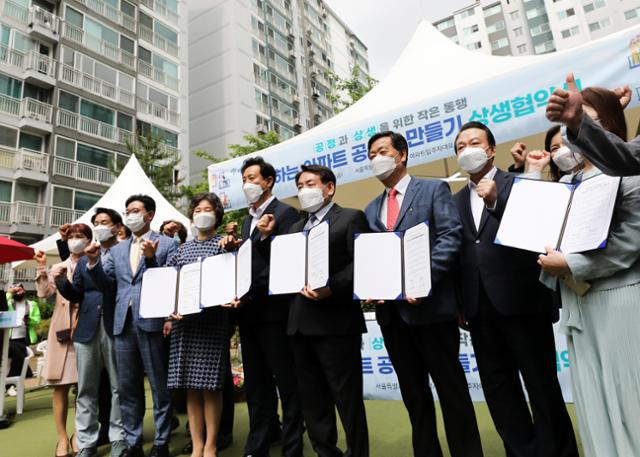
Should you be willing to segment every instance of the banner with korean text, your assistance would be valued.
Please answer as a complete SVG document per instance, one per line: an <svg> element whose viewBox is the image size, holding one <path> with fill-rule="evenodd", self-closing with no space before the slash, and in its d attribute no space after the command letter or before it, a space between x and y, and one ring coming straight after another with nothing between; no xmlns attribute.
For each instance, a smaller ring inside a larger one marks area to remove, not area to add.
<svg viewBox="0 0 640 457"><path fill-rule="evenodd" d="M387 112L371 117L366 116L354 123L342 125L329 133L307 134L298 140L294 139L265 151L256 153L275 166L277 173L275 196L284 198L296 195L294 177L300 165L314 163L328 166L335 172L339 184L357 181L372 176L367 157L367 141L375 133L386 130L394 130L403 133L409 142L409 166L419 165L454 155L453 141L461 125L472 120L484 122L492 129L499 143L511 142L525 136L545 131L550 125L544 114L547 102L555 87L563 85L567 71L573 71L580 86L601 86L611 88L630 83L634 94L631 106L637 105L640 86L640 27L633 27L567 53L521 57L530 60L530 64L491 79L473 83L473 68L453 66L449 71L466 71L469 75L469 84L453 92L439 93L437 87L423 89L410 106L389 106ZM244 156L209 166L209 190L218 194L226 209L238 209L246 206L240 171ZM398 86L398 92L407 89Z"/></svg>
<svg viewBox="0 0 640 457"><path fill-rule="evenodd" d="M362 363L364 390L364 395L366 399L402 400L396 373L388 355L380 329L375 319L375 313L366 313L367 334L363 334L362 351ZM459 359L466 376L472 401L485 402L471 338L469 333L461 330ZM566 341L566 337L558 332L558 324L554 325L556 347L556 368L565 401L569 403L573 402L569 364L569 356ZM429 379L429 385L433 393L434 398L438 398L434 383Z"/></svg>

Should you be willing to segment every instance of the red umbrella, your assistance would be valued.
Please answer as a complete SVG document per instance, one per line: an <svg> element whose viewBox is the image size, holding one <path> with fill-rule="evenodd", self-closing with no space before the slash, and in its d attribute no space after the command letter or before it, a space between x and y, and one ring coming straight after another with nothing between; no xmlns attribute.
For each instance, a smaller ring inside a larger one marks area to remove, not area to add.
<svg viewBox="0 0 640 457"><path fill-rule="evenodd" d="M21 260L29 260L33 258L34 254L33 248L16 241L0 235L0 264L10 262Z"/></svg>

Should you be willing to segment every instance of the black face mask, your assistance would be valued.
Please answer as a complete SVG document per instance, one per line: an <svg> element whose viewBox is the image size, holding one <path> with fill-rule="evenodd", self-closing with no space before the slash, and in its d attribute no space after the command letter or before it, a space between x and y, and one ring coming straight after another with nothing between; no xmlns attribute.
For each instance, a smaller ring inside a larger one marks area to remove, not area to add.
<svg viewBox="0 0 640 457"><path fill-rule="evenodd" d="M22 301L24 299L25 295L24 293L19 293L21 294L14 294L14 296L13 296L16 301Z"/></svg>

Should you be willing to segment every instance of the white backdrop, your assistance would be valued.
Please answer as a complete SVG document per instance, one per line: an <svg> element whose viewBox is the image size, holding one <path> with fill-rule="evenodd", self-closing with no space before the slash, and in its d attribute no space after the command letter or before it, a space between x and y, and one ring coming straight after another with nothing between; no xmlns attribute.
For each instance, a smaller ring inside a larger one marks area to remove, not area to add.
<svg viewBox="0 0 640 457"><path fill-rule="evenodd" d="M400 390L395 372L388 356L380 328L376 322L374 313L365 313L368 333L363 335L362 356L362 364L364 384L364 395L366 399L376 399L401 400ZM470 394L473 401L484 401L484 397L475 358L475 354L469 333L465 331L461 331L459 358L467 378ZM556 345L556 364L558 376L566 402L573 402L572 395L568 353L565 336L559 333L556 325L554 325ZM435 399L438 393L430 380L430 385Z"/></svg>

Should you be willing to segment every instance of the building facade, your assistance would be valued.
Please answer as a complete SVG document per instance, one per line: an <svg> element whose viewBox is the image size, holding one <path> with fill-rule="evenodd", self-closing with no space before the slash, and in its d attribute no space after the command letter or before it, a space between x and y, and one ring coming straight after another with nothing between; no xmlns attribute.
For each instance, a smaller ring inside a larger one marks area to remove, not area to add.
<svg viewBox="0 0 640 457"><path fill-rule="evenodd" d="M501 0L489 4L476 2L455 12L450 16L434 22L435 27L455 42L473 50L495 55L527 55L540 54L567 49L625 28L640 23L640 0Z"/></svg>
<svg viewBox="0 0 640 457"><path fill-rule="evenodd" d="M361 77L364 83L369 71L367 48L339 17L321 0L194 0L189 2L189 72L190 142L191 150L201 149L220 158L225 155L229 144L241 143L244 135L275 130L284 140L319 124L333 115L334 111L328 97L330 82L326 75L328 70L343 78L350 77L352 67L356 65L362 70ZM192 180L201 179L201 170L209 164L192 155L190 166Z"/></svg>
<svg viewBox="0 0 640 457"><path fill-rule="evenodd" d="M175 0L0 0L0 233L29 244L39 240L57 230L59 225L73 221L93 206L114 181L113 165L122 167L129 158L126 142L135 143L139 135L153 134L162 137L164 147L176 154L188 150L187 69L186 15L182 14L185 4ZM177 174L188 175L186 164Z"/></svg>

